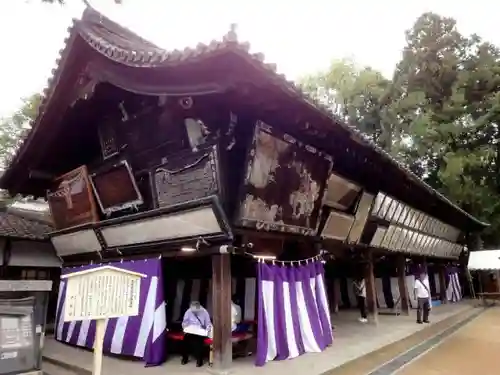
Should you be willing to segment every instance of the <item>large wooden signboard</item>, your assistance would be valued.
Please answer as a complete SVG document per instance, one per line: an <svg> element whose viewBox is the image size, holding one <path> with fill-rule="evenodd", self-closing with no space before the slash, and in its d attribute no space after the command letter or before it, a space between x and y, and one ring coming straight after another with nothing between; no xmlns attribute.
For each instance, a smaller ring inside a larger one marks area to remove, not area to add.
<svg viewBox="0 0 500 375"><path fill-rule="evenodd" d="M98 221L98 215L89 180L88 172L86 166L81 166L59 177L55 181L55 188L47 193L47 197L55 227L58 229L62 229L86 223Z"/></svg>
<svg viewBox="0 0 500 375"><path fill-rule="evenodd" d="M100 375L102 368L102 353L106 319L127 316L137 316L139 312L140 284L142 279L145 275L111 266L105 266L64 275L61 278L68 279L64 307L64 321L96 320L96 328L94 348L94 358L93 375Z"/></svg>
<svg viewBox="0 0 500 375"><path fill-rule="evenodd" d="M243 186L237 225L250 228L312 235L316 230L316 225L326 182L332 167L332 159L327 155L308 145L303 144L294 138L286 134L280 133L260 121L256 126L252 147L249 154L246 176Z"/></svg>
<svg viewBox="0 0 500 375"><path fill-rule="evenodd" d="M64 316L64 321L92 320L114 318L124 316L137 316L139 312L139 296L141 279L144 275L109 266L104 266L95 269L64 275L63 278L68 278Z"/></svg>
<svg viewBox="0 0 500 375"><path fill-rule="evenodd" d="M187 202L207 197L213 195L219 194L220 190L219 173L219 164L217 148L214 146L197 152L187 151L168 158L166 162L153 170L151 175L153 192L157 207L164 207Z"/></svg>

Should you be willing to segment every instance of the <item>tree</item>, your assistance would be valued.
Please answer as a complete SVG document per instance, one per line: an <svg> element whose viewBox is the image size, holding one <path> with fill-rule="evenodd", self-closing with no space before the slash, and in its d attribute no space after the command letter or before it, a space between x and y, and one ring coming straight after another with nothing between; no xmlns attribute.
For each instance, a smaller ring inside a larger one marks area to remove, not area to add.
<svg viewBox="0 0 500 375"><path fill-rule="evenodd" d="M39 94L35 94L23 100L23 105L9 117L0 119L0 166L4 168L9 157L10 157L14 154L18 143L23 132L29 130L29 122L35 119L37 115L39 106L41 102L42 96Z"/></svg>
<svg viewBox="0 0 500 375"><path fill-rule="evenodd" d="M368 67L360 68L350 61L335 61L328 71L306 78L303 82L303 87L314 96L322 100L351 124L355 125L369 137L423 178L432 186L445 194L470 213L492 224L485 234L485 245L498 245L500 241L500 55L499 49L475 35L465 37L458 31L454 20L431 13L423 13L406 33L406 45L392 77L388 79Z"/></svg>
<svg viewBox="0 0 500 375"><path fill-rule="evenodd" d="M390 98L392 87L391 81L383 77L381 73L368 67L360 67L350 60L339 60L333 62L328 71L304 78L301 83L304 89L329 107L346 122L357 127L376 143L388 152L392 151L400 140L402 132L395 117Z"/></svg>
<svg viewBox="0 0 500 375"><path fill-rule="evenodd" d="M467 211L493 225L485 233L487 243L496 244L500 241L500 184L499 173L500 169L499 122L500 55L499 50L475 35L466 37L458 33L455 20L427 12L420 17L406 34L407 44L395 74L402 82L403 91L407 93L418 93L425 98L418 110L421 121L412 122L410 148L414 157L414 163L425 167L425 177L430 184L451 198ZM406 112L402 117L415 115Z"/></svg>

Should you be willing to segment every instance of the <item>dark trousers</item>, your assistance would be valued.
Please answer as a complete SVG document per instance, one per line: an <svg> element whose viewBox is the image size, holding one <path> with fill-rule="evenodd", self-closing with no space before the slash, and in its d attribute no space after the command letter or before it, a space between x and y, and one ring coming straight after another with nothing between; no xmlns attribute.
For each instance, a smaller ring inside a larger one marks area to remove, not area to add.
<svg viewBox="0 0 500 375"><path fill-rule="evenodd" d="M367 318L366 299L365 297L361 296L357 296L357 302L359 310L360 310L361 318L365 319Z"/></svg>
<svg viewBox="0 0 500 375"><path fill-rule="evenodd" d="M203 363L203 359L204 343L205 337L197 335L186 333L183 340L182 359L186 363L191 355L196 359L197 363L201 364Z"/></svg>
<svg viewBox="0 0 500 375"><path fill-rule="evenodd" d="M417 311L417 322L422 322L422 314L423 316L423 321L426 322L429 320L430 305L429 298L418 298Z"/></svg>

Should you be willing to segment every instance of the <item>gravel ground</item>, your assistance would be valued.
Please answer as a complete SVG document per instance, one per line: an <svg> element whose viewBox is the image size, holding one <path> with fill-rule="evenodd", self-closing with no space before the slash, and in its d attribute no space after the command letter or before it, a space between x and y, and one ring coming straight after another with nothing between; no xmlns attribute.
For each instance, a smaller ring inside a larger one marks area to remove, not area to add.
<svg viewBox="0 0 500 375"><path fill-rule="evenodd" d="M489 309L450 336L442 342L395 373L398 375L500 375L500 307Z"/></svg>

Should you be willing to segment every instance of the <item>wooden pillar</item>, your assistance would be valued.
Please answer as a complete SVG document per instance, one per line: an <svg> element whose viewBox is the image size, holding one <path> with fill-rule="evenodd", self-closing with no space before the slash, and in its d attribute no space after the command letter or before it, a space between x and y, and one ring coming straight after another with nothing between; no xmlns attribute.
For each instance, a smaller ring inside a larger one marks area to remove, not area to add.
<svg viewBox="0 0 500 375"><path fill-rule="evenodd" d="M368 314L368 318L370 323L378 324L378 312L376 292L375 278L374 274L373 251L372 249L368 249L367 254L367 264L365 269L366 297L367 306Z"/></svg>
<svg viewBox="0 0 500 375"><path fill-rule="evenodd" d="M213 368L216 373L223 374L228 372L232 363L232 346L231 337L232 333L231 320L231 269L230 254L225 253L223 254L217 254L212 256L212 297L213 331Z"/></svg>
<svg viewBox="0 0 500 375"><path fill-rule="evenodd" d="M397 261L397 269L399 292L400 292L401 314L404 315L409 315L410 309L410 305L407 285L406 280L406 258L404 254L399 254Z"/></svg>
<svg viewBox="0 0 500 375"><path fill-rule="evenodd" d="M447 304L448 302L446 295L446 267L443 265L441 265L439 270L439 274L440 294L440 299L442 304Z"/></svg>

